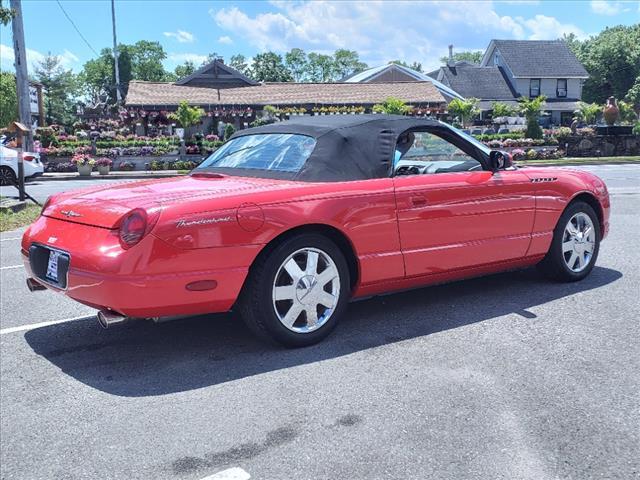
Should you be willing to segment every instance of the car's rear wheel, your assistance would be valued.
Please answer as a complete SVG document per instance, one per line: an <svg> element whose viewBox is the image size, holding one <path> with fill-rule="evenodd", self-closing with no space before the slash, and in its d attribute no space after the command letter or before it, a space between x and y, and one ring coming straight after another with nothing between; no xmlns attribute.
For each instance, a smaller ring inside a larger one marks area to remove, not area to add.
<svg viewBox="0 0 640 480"><path fill-rule="evenodd" d="M347 304L350 291L349 269L343 254L333 242L320 234L302 234L285 240L260 258L252 268L239 302L240 313L248 327L259 336L290 347L299 347L313 344L325 338L335 327Z"/></svg>
<svg viewBox="0 0 640 480"><path fill-rule="evenodd" d="M6 166L0 166L0 185L5 186L10 185L14 185L16 182L16 175L14 171L10 167Z"/></svg>
<svg viewBox="0 0 640 480"><path fill-rule="evenodd" d="M558 221L549 251L538 266L544 275L555 280L569 282L581 280L589 274L594 266L599 252L600 236L600 224L597 216L592 207L584 202L579 201L569 205Z"/></svg>

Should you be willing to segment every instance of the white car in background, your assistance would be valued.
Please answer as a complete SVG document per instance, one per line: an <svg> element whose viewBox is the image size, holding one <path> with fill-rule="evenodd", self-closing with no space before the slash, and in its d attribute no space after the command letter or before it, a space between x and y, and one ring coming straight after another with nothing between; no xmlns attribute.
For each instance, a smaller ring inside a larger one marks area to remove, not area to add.
<svg viewBox="0 0 640 480"><path fill-rule="evenodd" d="M18 171L17 151L13 149L9 148L4 145L4 138L0 138L0 185L11 185L17 183ZM44 173L44 167L40 159L40 153L24 152L23 157L24 175L25 179L40 176Z"/></svg>

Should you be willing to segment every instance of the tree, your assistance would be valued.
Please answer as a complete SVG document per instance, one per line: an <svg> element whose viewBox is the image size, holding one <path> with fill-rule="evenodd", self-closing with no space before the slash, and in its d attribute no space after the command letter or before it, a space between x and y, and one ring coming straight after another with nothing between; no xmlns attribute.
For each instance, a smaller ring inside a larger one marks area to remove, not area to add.
<svg viewBox="0 0 640 480"><path fill-rule="evenodd" d="M395 114L400 115L404 115L411 111L412 107L408 105L402 100L398 98L394 97L389 97L381 104L377 104L373 106L373 111L377 113Z"/></svg>
<svg viewBox="0 0 640 480"><path fill-rule="evenodd" d="M492 103L492 112L493 118L503 117L507 117L512 116L515 111L515 109L509 105L503 102L496 102L498 101Z"/></svg>
<svg viewBox="0 0 640 480"><path fill-rule="evenodd" d="M634 84L628 92L625 98L626 101L632 104L633 107L636 112L640 112L640 75L636 79Z"/></svg>
<svg viewBox="0 0 640 480"><path fill-rule="evenodd" d="M253 59L252 71L254 80L268 82L285 82L292 81L292 77L291 74L284 64L281 56L273 52L267 52L256 55Z"/></svg>
<svg viewBox="0 0 640 480"><path fill-rule="evenodd" d="M4 7L2 4L2 0L0 0L0 24L4 25L8 25L11 21L15 15L15 11L13 9Z"/></svg>
<svg viewBox="0 0 640 480"><path fill-rule="evenodd" d="M575 111L576 116L588 124L591 125L596 123L597 117L602 111L602 106L598 104L594 103L578 102L578 110Z"/></svg>
<svg viewBox="0 0 640 480"><path fill-rule="evenodd" d="M55 124L70 125L75 120L75 102L78 92L78 84L77 79L71 70L65 70L61 65L60 57L49 54L37 63L35 70L35 79L43 85L45 92L45 107L47 124Z"/></svg>
<svg viewBox="0 0 640 480"><path fill-rule="evenodd" d="M619 99L624 98L640 76L640 22L629 26L620 25L615 27L607 28L597 35L581 42L574 37L568 36L564 38L570 48L588 71L589 77L585 82L583 89L583 99L587 102L604 103L609 96L614 96Z"/></svg>
<svg viewBox="0 0 640 480"><path fill-rule="evenodd" d="M518 102L520 103L519 108L520 112L525 116L527 123L525 135L529 138L537 139L543 137L543 132L538 122L542 108L546 101L546 97L543 95L533 98L519 97Z"/></svg>
<svg viewBox="0 0 640 480"><path fill-rule="evenodd" d="M162 62L167 56L163 48L159 42L155 41L140 40L133 45L128 47L129 52L131 57L132 73L133 78L137 80L150 81L164 81L166 74Z"/></svg>
<svg viewBox="0 0 640 480"><path fill-rule="evenodd" d="M388 63L390 64L395 64L403 66L419 72L422 72L422 64L418 62L414 62L411 64L409 64L403 61L399 60L393 60Z"/></svg>
<svg viewBox="0 0 640 480"><path fill-rule="evenodd" d="M200 122L205 113L203 109L198 107L192 107L185 101L181 101L176 111L176 112L169 114L169 118L178 122L182 128L187 128L197 124Z"/></svg>
<svg viewBox="0 0 640 480"><path fill-rule="evenodd" d="M251 77L251 73L250 69L249 64L245 56L240 54L235 55L231 56L229 66L233 68L241 73L246 76Z"/></svg>
<svg viewBox="0 0 640 480"><path fill-rule="evenodd" d="M479 102L479 100L475 98L471 97L466 99L461 99L455 98L449 103L448 108L450 114L455 117L459 117L459 118L464 128L472 118L479 114L480 110L477 106Z"/></svg>
<svg viewBox="0 0 640 480"><path fill-rule="evenodd" d="M308 72L308 62L306 53L302 49L294 48L285 54L285 65L291 73L293 80L297 82L302 82Z"/></svg>
<svg viewBox="0 0 640 480"><path fill-rule="evenodd" d="M216 52L212 52L207 55L206 59L202 62L201 67L210 63L217 59L222 61L223 57Z"/></svg>
<svg viewBox="0 0 640 480"><path fill-rule="evenodd" d="M116 96L114 61L112 49L108 48L102 49L98 58L89 60L84 64L83 69L79 76L80 84L86 96L93 102L103 97L110 104L115 104ZM121 95L125 97L128 89L128 85L132 79L132 62L130 46L121 44L118 47L119 54L118 59Z"/></svg>
<svg viewBox="0 0 640 480"><path fill-rule="evenodd" d="M0 128L4 128L18 119L18 109L16 89L16 79L14 73L1 71L0 74Z"/></svg>
<svg viewBox="0 0 640 480"><path fill-rule="evenodd" d="M177 79L180 79L188 76L194 73L196 69L195 64L191 61L187 60L181 65L176 66L174 72Z"/></svg>
<svg viewBox="0 0 640 480"><path fill-rule="evenodd" d="M471 63L480 64L482 60L483 55L483 51L467 51L457 52L453 54L453 62L466 61ZM440 57L440 61L445 64L450 61L448 56Z"/></svg>
<svg viewBox="0 0 640 480"><path fill-rule="evenodd" d="M310 82L327 82L332 79L334 72L334 63L333 59L330 55L320 54L313 52L308 54L307 78Z"/></svg>
<svg viewBox="0 0 640 480"><path fill-rule="evenodd" d="M339 49L334 52L333 65L333 72L332 79L339 80L360 71L364 70L369 67L367 64L360 61L358 53L355 51L344 49Z"/></svg>
<svg viewBox="0 0 640 480"><path fill-rule="evenodd" d="M626 102L621 100L617 102L618 108L619 106L620 119L623 123L632 124L638 120L638 116L635 112L633 106L630 102Z"/></svg>

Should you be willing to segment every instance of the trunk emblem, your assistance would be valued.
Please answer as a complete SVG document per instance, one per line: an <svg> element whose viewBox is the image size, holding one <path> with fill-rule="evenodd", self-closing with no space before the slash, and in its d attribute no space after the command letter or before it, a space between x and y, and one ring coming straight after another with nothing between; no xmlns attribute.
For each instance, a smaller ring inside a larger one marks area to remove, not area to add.
<svg viewBox="0 0 640 480"><path fill-rule="evenodd" d="M176 226L178 228L184 227L205 225L214 224L233 221L229 215L224 217L212 218L204 218L193 220L187 220L181 219L177 221Z"/></svg>
<svg viewBox="0 0 640 480"><path fill-rule="evenodd" d="M70 210L61 210L60 213L68 217L81 217L82 215L74 211Z"/></svg>

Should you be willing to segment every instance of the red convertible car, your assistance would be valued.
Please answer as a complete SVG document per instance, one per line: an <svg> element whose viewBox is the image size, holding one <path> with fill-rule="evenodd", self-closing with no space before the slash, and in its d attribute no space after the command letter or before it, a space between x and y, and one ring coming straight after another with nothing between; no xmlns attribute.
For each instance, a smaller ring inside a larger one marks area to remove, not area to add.
<svg viewBox="0 0 640 480"><path fill-rule="evenodd" d="M350 299L535 265L552 280L579 281L590 273L597 259L600 242L608 233L610 205L607 188L599 178L586 172L549 168L516 168L507 154L492 150L456 129L434 120L381 115L311 117L239 131L188 176L97 187L54 195L46 203L39 218L24 233L22 249L30 290L49 288L99 310L98 317L104 327L131 318L161 318L237 310L254 332L288 346L305 346L321 340L335 328Z"/></svg>

